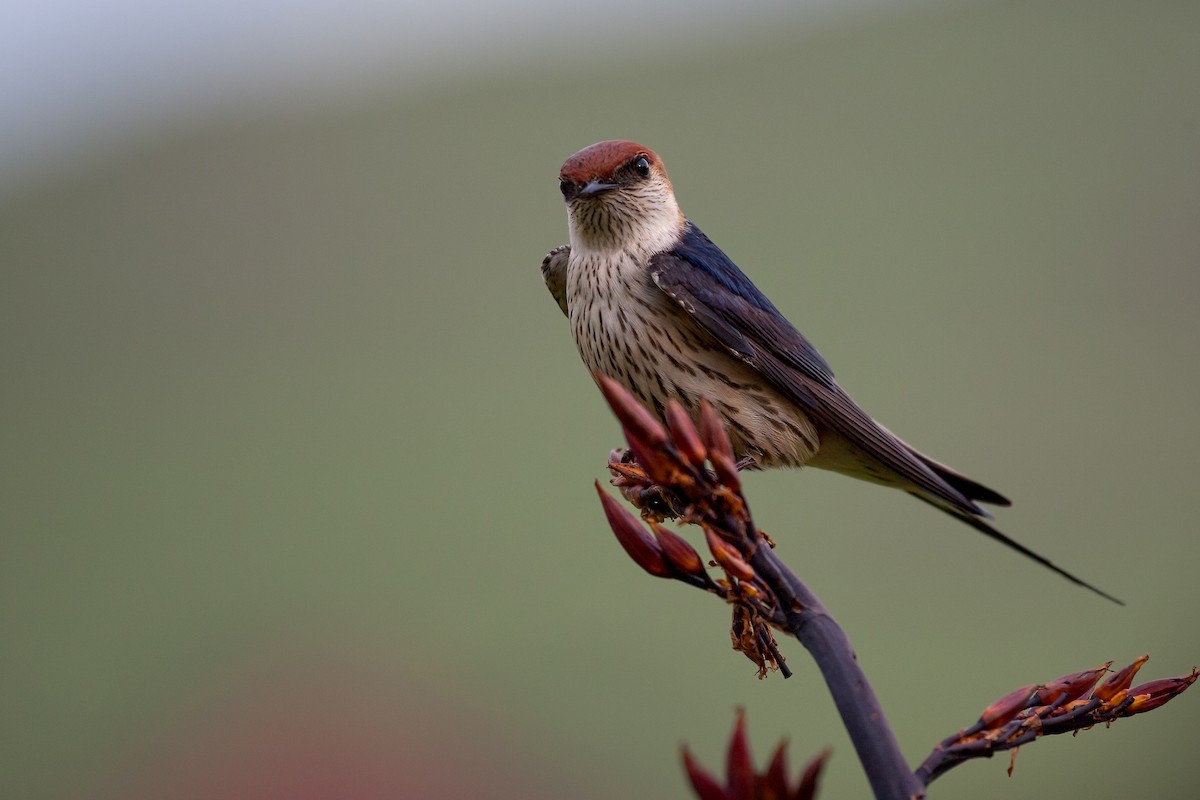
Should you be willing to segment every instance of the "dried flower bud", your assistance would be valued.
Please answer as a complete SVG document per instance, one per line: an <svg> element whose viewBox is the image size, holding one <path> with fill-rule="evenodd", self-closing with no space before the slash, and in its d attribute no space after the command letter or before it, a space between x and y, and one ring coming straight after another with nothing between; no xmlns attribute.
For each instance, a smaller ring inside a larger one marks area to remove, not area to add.
<svg viewBox="0 0 1200 800"><path fill-rule="evenodd" d="M742 581L739 585L739 589L744 596L752 599L756 599L763 596L763 593L756 584L757 575L755 581Z"/></svg>

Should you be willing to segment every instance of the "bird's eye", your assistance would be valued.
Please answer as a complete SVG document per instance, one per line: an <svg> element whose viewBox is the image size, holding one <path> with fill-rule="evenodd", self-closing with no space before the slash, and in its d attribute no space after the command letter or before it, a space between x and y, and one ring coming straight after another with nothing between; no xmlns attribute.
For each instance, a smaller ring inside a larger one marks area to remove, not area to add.
<svg viewBox="0 0 1200 800"><path fill-rule="evenodd" d="M646 156L639 156L632 162L632 166L635 172L640 176L644 178L650 176L650 164Z"/></svg>
<svg viewBox="0 0 1200 800"><path fill-rule="evenodd" d="M565 179L560 179L560 190L564 197L569 199L570 196L575 185L570 181Z"/></svg>

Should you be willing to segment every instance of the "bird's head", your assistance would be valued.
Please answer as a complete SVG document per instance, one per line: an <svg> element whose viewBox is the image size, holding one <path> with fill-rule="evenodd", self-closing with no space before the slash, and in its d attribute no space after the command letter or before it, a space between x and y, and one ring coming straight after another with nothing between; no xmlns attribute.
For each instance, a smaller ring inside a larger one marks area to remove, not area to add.
<svg viewBox="0 0 1200 800"><path fill-rule="evenodd" d="M652 150L630 141L610 140L590 145L567 159L559 173L560 187L567 207L572 248L582 250L603 250L622 249L653 253L669 248L678 236L684 221L662 162Z"/></svg>

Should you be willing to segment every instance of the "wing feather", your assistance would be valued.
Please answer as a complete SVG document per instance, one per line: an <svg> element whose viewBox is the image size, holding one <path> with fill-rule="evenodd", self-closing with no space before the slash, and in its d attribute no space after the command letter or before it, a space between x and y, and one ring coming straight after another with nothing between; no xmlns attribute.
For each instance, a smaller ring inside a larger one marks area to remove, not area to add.
<svg viewBox="0 0 1200 800"><path fill-rule="evenodd" d="M922 500L947 511L979 531L1069 579L1123 606L1123 602L1058 566L994 528L986 520L987 514L973 500L1009 505L1009 500L913 449L867 415L834 381L832 371L814 348L708 238L688 222L678 246L651 259L651 273L657 285L684 308L708 332L735 355L765 376L777 389L808 412L820 428L831 430L868 458L897 477L895 484Z"/></svg>
<svg viewBox="0 0 1200 800"><path fill-rule="evenodd" d="M553 249L545 257L541 265L541 273L547 288L564 314L569 316L566 292L566 280L567 268L570 252L570 246L564 244Z"/></svg>
<svg viewBox="0 0 1200 800"><path fill-rule="evenodd" d="M837 385L831 369L809 341L761 293L717 246L689 222L678 246L651 259L653 280L730 352L762 373L777 389L804 408L820 426L831 429L872 460L931 499L964 515L987 515L970 498L938 474L934 466L877 423Z"/></svg>

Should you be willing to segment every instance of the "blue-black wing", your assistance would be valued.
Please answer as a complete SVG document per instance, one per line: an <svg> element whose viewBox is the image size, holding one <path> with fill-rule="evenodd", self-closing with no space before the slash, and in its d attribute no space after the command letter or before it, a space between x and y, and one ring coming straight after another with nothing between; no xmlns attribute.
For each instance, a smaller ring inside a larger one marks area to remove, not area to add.
<svg viewBox="0 0 1200 800"><path fill-rule="evenodd" d="M689 222L677 246L652 258L650 267L654 282L736 357L753 367L782 393L800 406L823 429L833 432L897 478L895 485L959 518L977 530L1051 569L1065 578L1119 604L1124 603L1007 536L987 522L985 513L974 500L1009 506L1008 499L912 449L873 420L835 383L832 371L810 342L791 325L724 253Z"/></svg>
<svg viewBox="0 0 1200 800"><path fill-rule="evenodd" d="M819 426L837 434L864 455L898 478L897 485L909 485L931 500L970 516L987 516L974 500L1007 505L1007 499L913 450L872 419L836 384L832 371L813 345L791 324L723 252L690 222L673 249L654 256L649 267L656 284L734 355L757 370L781 392L799 405Z"/></svg>

